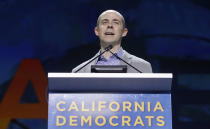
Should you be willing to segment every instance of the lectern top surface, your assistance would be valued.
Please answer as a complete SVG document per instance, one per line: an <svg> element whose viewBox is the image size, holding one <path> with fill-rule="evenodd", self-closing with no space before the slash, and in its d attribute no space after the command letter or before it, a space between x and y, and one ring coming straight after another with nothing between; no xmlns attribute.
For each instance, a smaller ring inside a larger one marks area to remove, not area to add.
<svg viewBox="0 0 210 129"><path fill-rule="evenodd" d="M77 77L82 78L171 78L174 76L170 73L48 73L48 77L51 78L55 78L53 77L60 78L66 78L64 77L71 78L79 78Z"/></svg>

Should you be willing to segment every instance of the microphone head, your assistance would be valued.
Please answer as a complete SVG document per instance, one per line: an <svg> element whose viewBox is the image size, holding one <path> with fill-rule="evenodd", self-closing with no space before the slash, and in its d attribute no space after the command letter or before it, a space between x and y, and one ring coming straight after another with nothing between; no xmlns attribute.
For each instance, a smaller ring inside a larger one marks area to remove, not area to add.
<svg viewBox="0 0 210 129"><path fill-rule="evenodd" d="M105 49L105 51L108 51L113 48L113 45L108 45Z"/></svg>

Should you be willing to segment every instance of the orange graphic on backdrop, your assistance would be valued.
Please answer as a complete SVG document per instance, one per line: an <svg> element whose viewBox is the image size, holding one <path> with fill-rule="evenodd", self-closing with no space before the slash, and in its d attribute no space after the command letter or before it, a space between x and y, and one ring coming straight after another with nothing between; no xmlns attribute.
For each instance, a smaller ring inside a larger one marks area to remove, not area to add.
<svg viewBox="0 0 210 129"><path fill-rule="evenodd" d="M7 128L9 124L12 119L17 119L21 118L28 119L32 119L36 118L43 119L47 119L47 103L45 98L47 86L48 84L47 77L43 69L39 60L33 59L26 59L21 62L21 63L5 95L3 98L2 102L0 104L0 129L7 129ZM20 101L22 96L29 81L31 81L33 85L36 94L39 101L38 103L28 103L20 104L19 101Z"/></svg>

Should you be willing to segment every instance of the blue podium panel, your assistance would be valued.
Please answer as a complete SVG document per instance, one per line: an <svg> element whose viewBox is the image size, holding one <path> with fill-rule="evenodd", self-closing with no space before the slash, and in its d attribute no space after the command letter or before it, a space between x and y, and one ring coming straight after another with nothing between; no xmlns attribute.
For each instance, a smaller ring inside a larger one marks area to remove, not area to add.
<svg viewBox="0 0 210 129"><path fill-rule="evenodd" d="M48 129L97 129L101 128L112 129L120 128L127 129L135 129L139 128L144 129L172 129L171 103L171 94L146 94L138 93L140 94L132 93L124 93L122 94L114 93L56 93L49 93L49 102L48 125Z"/></svg>

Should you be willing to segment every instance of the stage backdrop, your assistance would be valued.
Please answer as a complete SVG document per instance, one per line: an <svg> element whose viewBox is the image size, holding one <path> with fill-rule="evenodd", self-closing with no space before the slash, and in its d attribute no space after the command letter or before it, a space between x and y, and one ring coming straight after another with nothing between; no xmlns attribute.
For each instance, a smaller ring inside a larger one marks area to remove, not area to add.
<svg viewBox="0 0 210 129"><path fill-rule="evenodd" d="M47 129L47 105L46 101L47 77L47 72L69 72L77 65L93 56L99 49L99 41L93 32L98 15L106 9L114 9L119 11L125 18L128 30L128 35L123 40L122 47L130 53L147 60L152 63L153 72L167 73L173 73L174 77L173 84L172 104L173 108L173 123L174 129L184 128L187 129L195 129L199 128L206 129L210 128L210 86L209 88L210 80L210 36L210 4L209 0L134 0L113 0L48 0L1 0L0 3L0 129L18 129L22 128L27 129Z"/></svg>

